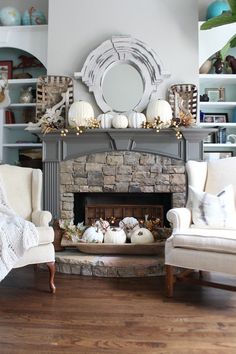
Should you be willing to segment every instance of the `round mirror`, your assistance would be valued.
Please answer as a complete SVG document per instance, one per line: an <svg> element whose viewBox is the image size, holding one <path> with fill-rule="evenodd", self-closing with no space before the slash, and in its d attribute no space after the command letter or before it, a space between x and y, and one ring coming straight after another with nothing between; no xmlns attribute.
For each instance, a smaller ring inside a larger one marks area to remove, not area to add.
<svg viewBox="0 0 236 354"><path fill-rule="evenodd" d="M120 63L113 65L105 74L102 83L102 91L104 99L108 105L113 110L117 112L124 112L129 111L133 109L137 106L141 99L143 95L144 87L142 78L140 74L136 68L127 63Z"/></svg>
<svg viewBox="0 0 236 354"><path fill-rule="evenodd" d="M124 113L133 110L140 112L145 109L150 100L156 96L158 85L166 78L170 76L169 73L163 70L163 66L157 54L143 42L126 35L114 36L110 39L102 43L89 54L84 64L81 72L74 73L76 78L81 78L84 83L88 86L90 92L93 92L96 102L103 112L114 111Z"/></svg>

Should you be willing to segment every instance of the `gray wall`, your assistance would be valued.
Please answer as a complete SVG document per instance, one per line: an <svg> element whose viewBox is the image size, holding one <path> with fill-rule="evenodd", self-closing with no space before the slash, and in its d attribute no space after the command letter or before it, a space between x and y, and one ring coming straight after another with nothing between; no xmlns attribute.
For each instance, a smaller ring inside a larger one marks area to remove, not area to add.
<svg viewBox="0 0 236 354"><path fill-rule="evenodd" d="M198 5L195 0L125 0L72 0L68 1L62 0L49 0L49 30L48 53L48 73L73 76L74 71L80 71L87 56L91 50L113 35L122 34L128 34L145 42L158 53L167 71L171 71L171 78L167 80L160 86L159 97L165 97L167 88L174 83L198 83L198 37L197 33ZM91 95L83 84L77 82L75 98L89 100L96 106Z"/></svg>

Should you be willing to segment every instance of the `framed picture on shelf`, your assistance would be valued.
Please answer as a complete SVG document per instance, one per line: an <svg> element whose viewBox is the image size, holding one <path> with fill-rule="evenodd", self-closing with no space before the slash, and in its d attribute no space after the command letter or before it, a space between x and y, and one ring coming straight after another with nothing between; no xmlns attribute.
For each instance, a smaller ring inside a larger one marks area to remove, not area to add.
<svg viewBox="0 0 236 354"><path fill-rule="evenodd" d="M205 90L205 94L209 97L209 101L212 102L218 102L225 101L225 89L223 88L206 88Z"/></svg>
<svg viewBox="0 0 236 354"><path fill-rule="evenodd" d="M213 152L204 152L204 161L218 160L219 159L228 158L233 156L233 152L231 151L226 151L220 152L215 151Z"/></svg>
<svg viewBox="0 0 236 354"><path fill-rule="evenodd" d="M10 61L6 60L8 61L0 61L0 80L5 80L12 79L13 66L13 62L9 60Z"/></svg>
<svg viewBox="0 0 236 354"><path fill-rule="evenodd" d="M205 123L217 123L215 124L222 123L227 123L228 121L228 114L226 113L203 113L202 122Z"/></svg>

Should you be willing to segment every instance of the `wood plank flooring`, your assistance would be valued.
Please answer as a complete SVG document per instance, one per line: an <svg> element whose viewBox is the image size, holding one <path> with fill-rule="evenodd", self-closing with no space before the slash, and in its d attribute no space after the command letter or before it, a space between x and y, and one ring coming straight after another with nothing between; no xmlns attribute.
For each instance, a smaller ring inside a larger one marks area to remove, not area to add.
<svg viewBox="0 0 236 354"><path fill-rule="evenodd" d="M106 353L139 354L166 353L185 354L203 353L236 354L236 293L222 290L183 284L178 284L173 299L166 299L164 292L164 277L140 278L99 278L81 277L74 275L56 274L57 294L51 295L48 291L48 272L41 270L35 273L32 266L27 268L14 270L0 283L0 354L75 353ZM218 275L216 280L226 280ZM236 278L231 278L231 282L236 282Z"/></svg>

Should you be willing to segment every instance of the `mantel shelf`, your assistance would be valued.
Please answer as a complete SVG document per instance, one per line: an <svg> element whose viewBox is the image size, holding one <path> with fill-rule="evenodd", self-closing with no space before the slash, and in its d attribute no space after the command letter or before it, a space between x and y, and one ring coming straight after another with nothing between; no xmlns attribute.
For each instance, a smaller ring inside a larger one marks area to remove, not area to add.
<svg viewBox="0 0 236 354"><path fill-rule="evenodd" d="M88 130L78 136L76 134L70 133L64 137L59 133L39 134L40 138L43 142L44 162L68 160L80 156L97 153L116 151L128 151L150 153L156 154L186 161L190 159L201 160L203 152L203 140L207 137L209 133L217 130L213 128L204 129L195 127L193 128L181 128L183 139L176 139L175 132L172 128L164 129L157 133L154 129L96 129Z"/></svg>

